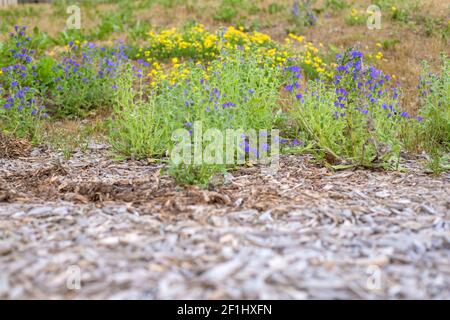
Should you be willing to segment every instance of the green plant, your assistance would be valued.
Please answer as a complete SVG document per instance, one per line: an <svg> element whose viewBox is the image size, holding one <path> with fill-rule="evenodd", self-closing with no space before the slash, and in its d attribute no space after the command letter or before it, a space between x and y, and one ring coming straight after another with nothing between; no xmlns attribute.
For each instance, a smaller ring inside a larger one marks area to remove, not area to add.
<svg viewBox="0 0 450 320"><path fill-rule="evenodd" d="M400 40L396 39L387 39L382 41L382 46L384 50L389 50L394 49L396 45L400 43Z"/></svg>
<svg viewBox="0 0 450 320"><path fill-rule="evenodd" d="M284 10L284 6L281 4L274 2L275 3L271 3L268 7L267 10L269 14L275 14L280 12Z"/></svg>
<svg viewBox="0 0 450 320"><path fill-rule="evenodd" d="M251 1L245 0L223 0L217 8L215 14L213 18L216 20L224 22L229 23L233 21L241 14L240 20L241 24L246 17L245 12L249 15L254 15L261 11L261 10L256 4Z"/></svg>
<svg viewBox="0 0 450 320"><path fill-rule="evenodd" d="M162 156L167 149L169 140L170 128L165 122L162 114L157 113L162 111L157 109L154 98L143 99L142 92L137 92L133 87L133 73L130 66L124 68L121 73L121 77L117 80L117 84L113 106L113 115L109 127L109 140L113 148L120 153L126 156L139 159Z"/></svg>
<svg viewBox="0 0 450 320"><path fill-rule="evenodd" d="M169 175L174 178L175 182L180 185L197 185L203 187L208 186L211 180L215 175L224 174L225 172L223 166L217 165L206 165L196 166L181 164L177 165L171 165L168 170Z"/></svg>
<svg viewBox="0 0 450 320"><path fill-rule="evenodd" d="M90 33L90 37L92 40L96 39L100 40L107 39L112 33L117 32L121 32L125 31L128 26L135 24L133 17L132 11L131 7L127 6L116 11L108 11L100 14L101 21L99 25Z"/></svg>
<svg viewBox="0 0 450 320"><path fill-rule="evenodd" d="M366 24L367 18L368 16L366 12L364 11L358 11L357 9L353 8L352 9L350 13L350 14L345 16L345 21L347 25L351 26L358 25L362 25Z"/></svg>
<svg viewBox="0 0 450 320"><path fill-rule="evenodd" d="M392 7L391 11L391 15L392 19L397 21L405 23L410 21L411 19L410 13L408 10L401 8L399 9L395 7Z"/></svg>
<svg viewBox="0 0 450 320"><path fill-rule="evenodd" d="M420 26L423 27L423 30L426 36L439 35L444 39L448 39L450 34L450 23L442 18L435 18L428 16L419 15L415 18L415 22Z"/></svg>
<svg viewBox="0 0 450 320"><path fill-rule="evenodd" d="M424 69L419 86L421 96L419 114L419 134L422 148L431 154L432 160L431 159L432 167L437 168L437 164L441 163L439 159L450 152L450 59L444 55L442 57L442 68L440 73L431 73L428 64L424 62Z"/></svg>
<svg viewBox="0 0 450 320"><path fill-rule="evenodd" d="M235 7L226 5L221 5L217 10L214 16L214 19L220 21L228 23L232 22L237 16L238 15L238 11Z"/></svg>
<svg viewBox="0 0 450 320"><path fill-rule="evenodd" d="M134 25L130 27L129 32L130 37L134 40L145 39L147 36L148 30L152 29L151 28L151 23L144 21L138 20Z"/></svg>
<svg viewBox="0 0 450 320"><path fill-rule="evenodd" d="M112 101L116 77L120 74L119 70L122 64L128 60L124 53L125 48L122 44L118 44L110 53L106 48L101 49L91 43L87 43L83 45L78 41L72 42L69 45L70 51L62 58L62 62L53 68L55 77L49 87L50 98L48 102L55 107L52 110L53 114L59 117L80 117L97 108L108 104Z"/></svg>
<svg viewBox="0 0 450 320"><path fill-rule="evenodd" d="M65 30L60 32L53 38L52 39L54 43L54 44L58 45L63 46L67 45L68 43L76 39L80 41L83 41L87 39L87 38L82 31L83 30L72 29L68 29L70 30Z"/></svg>
<svg viewBox="0 0 450 320"><path fill-rule="evenodd" d="M323 153L329 163L348 163L352 165L375 166L390 166L398 159L400 151L399 129L408 119L409 115L398 108L398 88L388 88L389 77L373 67L364 66L362 58L362 53L357 51L350 51L338 56L338 72L332 85L317 81L309 81L307 92L296 94L298 106L293 108L291 112L301 128Z"/></svg>
<svg viewBox="0 0 450 320"><path fill-rule="evenodd" d="M312 7L317 0L294 0L291 10L291 14L290 21L299 27L309 26L313 26L317 23L317 18Z"/></svg>
<svg viewBox="0 0 450 320"><path fill-rule="evenodd" d="M35 51L31 48L31 39L26 36L26 27L21 27L15 26L15 32L11 33L9 39L4 43L1 54L8 65L0 69L0 103L2 107L0 109L0 123L2 130L12 134L20 138L25 138L34 139L42 117L47 116L44 106L40 105L41 100L39 94L36 67L34 60Z"/></svg>
<svg viewBox="0 0 450 320"><path fill-rule="evenodd" d="M331 9L335 11L340 10L342 10L347 8L350 6L347 2L346 0L326 0L325 3L325 7Z"/></svg>
<svg viewBox="0 0 450 320"><path fill-rule="evenodd" d="M134 92L132 77L122 79L118 86L115 106L110 128L110 141L115 150L124 155L140 159L158 157L171 152L178 144L171 134L183 128L188 137L198 137L203 151L209 144L202 134L211 129L217 130L224 135L227 129L243 130L244 133L251 129L257 130L262 129L270 130L278 124L281 112L277 104L279 98L279 88L283 80L282 70L266 66L253 53L230 52L206 66L190 63L185 64L186 72L180 69L179 73L187 76L174 83L166 79L160 83L150 92ZM205 162L197 163L188 162L181 165L170 160L170 171L178 181L202 184L216 172L224 171L228 167L225 160L213 165ZM200 123L202 128L200 134L195 129L194 123ZM239 148L245 148L244 144Z"/></svg>
<svg viewBox="0 0 450 320"><path fill-rule="evenodd" d="M58 63L56 59L50 56L44 56L39 59L36 64L36 76L39 81L41 94L45 93L49 87L51 87L56 76L55 71Z"/></svg>
<svg viewBox="0 0 450 320"><path fill-rule="evenodd" d="M442 151L437 148L430 152L428 164L427 162L427 168L433 172L433 174L438 175L442 173L450 171L450 158L448 153L444 154L443 155Z"/></svg>
<svg viewBox="0 0 450 320"><path fill-rule="evenodd" d="M164 7L170 9L176 6L177 5L183 4L186 1L182 0L158 0L156 1Z"/></svg>

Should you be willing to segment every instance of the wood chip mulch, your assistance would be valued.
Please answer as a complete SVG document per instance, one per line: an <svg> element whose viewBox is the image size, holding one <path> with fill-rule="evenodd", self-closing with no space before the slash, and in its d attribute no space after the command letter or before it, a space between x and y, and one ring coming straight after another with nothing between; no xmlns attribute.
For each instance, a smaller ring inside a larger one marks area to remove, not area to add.
<svg viewBox="0 0 450 320"><path fill-rule="evenodd" d="M27 157L0 159L0 299L36 298L181 299L398 299L450 299L450 173L437 177L424 173L421 159L405 161L403 171L373 171L360 169L334 172L317 165L307 156L282 156L279 172L269 176L258 166L240 169L226 176L222 185L206 189L177 187L172 179L161 173L161 166L135 161L113 161L107 151L95 148L88 152L75 154L68 160L58 153L36 149Z"/></svg>

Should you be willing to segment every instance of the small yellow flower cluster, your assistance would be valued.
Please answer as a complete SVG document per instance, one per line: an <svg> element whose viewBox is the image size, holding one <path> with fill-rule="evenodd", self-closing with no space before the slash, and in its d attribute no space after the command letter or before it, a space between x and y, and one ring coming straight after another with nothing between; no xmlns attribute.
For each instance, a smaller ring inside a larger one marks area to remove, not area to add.
<svg viewBox="0 0 450 320"><path fill-rule="evenodd" d="M165 68L158 62L154 62L151 64L152 70L146 75L149 77L151 86L154 87L159 83L165 80L169 81L170 84L173 85L178 82L185 79L189 74L189 70L183 62L180 62L178 58L172 58L171 61L173 63Z"/></svg>
<svg viewBox="0 0 450 320"><path fill-rule="evenodd" d="M197 25L184 32L181 32L174 28L164 30L159 33L149 32L149 46L142 56L142 51L136 54L136 58L144 58L150 63L152 57L156 58L185 57L192 57L213 58L217 55L216 44L218 39L216 35L210 33L204 29L203 25Z"/></svg>
<svg viewBox="0 0 450 320"><path fill-rule="evenodd" d="M304 37L302 36L297 36L291 33L290 33L286 39L285 40L286 44L291 44L292 42L293 41L297 41L295 42L302 43L304 41Z"/></svg>
<svg viewBox="0 0 450 320"><path fill-rule="evenodd" d="M383 53L382 52L378 52L375 57L377 60L381 60L383 57Z"/></svg>
<svg viewBox="0 0 450 320"><path fill-rule="evenodd" d="M347 24L352 25L357 25L364 24L367 18L367 14L365 11L361 10L357 10L356 8L352 8L350 14L346 17L345 21L346 19Z"/></svg>
<svg viewBox="0 0 450 320"><path fill-rule="evenodd" d="M367 57L370 62L371 60L371 63L376 63L378 61L386 61L388 60L384 59L384 55L383 52L379 51L375 53L368 53L366 57ZM377 47L381 47L381 44L380 46L378 42L376 45Z"/></svg>
<svg viewBox="0 0 450 320"><path fill-rule="evenodd" d="M334 76L330 68L322 59L319 55L320 51L317 47L314 46L312 42L306 42L304 37L300 36L297 36L293 34L289 34L285 41L286 45L291 48L291 55L299 60L302 66L306 69L320 75L325 75L329 77ZM300 44L301 46L300 51L292 49ZM319 46L323 48L323 44L320 43Z"/></svg>
<svg viewBox="0 0 450 320"><path fill-rule="evenodd" d="M319 51L319 49L314 46L311 42L308 42L305 47L305 49L303 57L303 63L307 65L312 67L318 74L324 74L330 77L333 75L331 71L328 71L328 67L318 55Z"/></svg>
<svg viewBox="0 0 450 320"><path fill-rule="evenodd" d="M220 56L224 61L229 61L235 57L234 53L238 51L242 54L255 54L258 63L267 67L282 68L289 65L289 61L296 61L304 68L306 72L315 76L320 75L332 77L332 68L325 63L320 56L319 49L310 42L306 42L303 36L289 34L284 45L275 43L269 35L259 32L246 33L243 28L228 27L215 33L208 32L203 25L197 25L181 31L174 29L163 30L159 33L149 32L149 47L138 51L135 58L144 59L151 64L152 68L148 75L153 86L166 79L172 84L184 79L189 73L189 67L179 59L193 59L207 68L208 62ZM163 67L157 61L168 59L172 59L171 63Z"/></svg>
<svg viewBox="0 0 450 320"><path fill-rule="evenodd" d="M283 67L285 64L289 56L289 53L285 50L279 50L278 48L275 47L271 48L259 48L255 51L260 58L258 62L261 64L268 65L273 68L278 67Z"/></svg>
<svg viewBox="0 0 450 320"><path fill-rule="evenodd" d="M227 46L239 45L241 46L262 45L268 44L272 41L269 35L262 33L256 31L250 34L244 32L242 27L237 29L232 26L227 28L223 35Z"/></svg>
<svg viewBox="0 0 450 320"><path fill-rule="evenodd" d="M244 32L243 28L238 29L231 27L216 33L212 33L206 30L203 25L200 24L183 31L179 31L174 28L162 31L158 33L152 32L149 33L149 46L145 52L151 52L152 56L156 58L187 57L205 59L212 59L218 56L220 52L223 48L230 49L235 49L240 47L247 51L253 48L264 47L272 47L273 43L269 35L258 32L248 33ZM142 58L142 52L136 53L136 58ZM149 63L151 59L147 56L144 56Z"/></svg>

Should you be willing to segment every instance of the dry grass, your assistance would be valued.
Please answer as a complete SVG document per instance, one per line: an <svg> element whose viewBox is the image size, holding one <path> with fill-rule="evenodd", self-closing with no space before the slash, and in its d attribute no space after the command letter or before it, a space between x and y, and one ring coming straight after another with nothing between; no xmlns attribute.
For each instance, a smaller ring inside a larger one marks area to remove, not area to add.
<svg viewBox="0 0 450 320"><path fill-rule="evenodd" d="M54 122L46 122L42 124L40 136L43 144L57 150L61 151L68 156L75 151L81 149L86 149L90 143L97 141L105 141L105 120L108 114L105 110L100 110L95 117L81 120L79 119L62 120Z"/></svg>

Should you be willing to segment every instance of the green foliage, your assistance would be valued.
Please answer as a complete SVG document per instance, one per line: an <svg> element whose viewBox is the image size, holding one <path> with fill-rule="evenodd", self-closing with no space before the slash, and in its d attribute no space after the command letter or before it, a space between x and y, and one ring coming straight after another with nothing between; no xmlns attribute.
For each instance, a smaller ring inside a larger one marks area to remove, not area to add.
<svg viewBox="0 0 450 320"><path fill-rule="evenodd" d="M90 37L92 39L97 39L101 40L106 39L114 32L124 32L127 27L134 24L133 13L131 7L127 6L115 11L98 12L101 20L99 25L91 32Z"/></svg>
<svg viewBox="0 0 450 320"><path fill-rule="evenodd" d="M225 173L223 166L217 165L206 165L196 166L190 165L180 164L178 165L171 165L168 170L169 175L174 178L175 182L180 185L197 185L203 187L207 187L211 183L211 179L215 176Z"/></svg>
<svg viewBox="0 0 450 320"><path fill-rule="evenodd" d="M37 79L39 80L41 91L45 91L48 87L52 86L53 83L56 76L55 70L56 70L58 62L54 58L50 56L44 56L37 61L36 65L36 69Z"/></svg>
<svg viewBox="0 0 450 320"><path fill-rule="evenodd" d="M299 97L299 104L291 110L291 114L298 124L301 131L304 131L323 153L329 163L349 163L353 165L371 166L392 166L393 162L398 158L400 150L399 130L407 119L407 114L397 108L396 94L389 93L389 88L375 84L381 80L387 81L385 76L378 70L364 66L358 52L353 51L340 58L340 71L332 84L315 81L308 82L308 89L303 96Z"/></svg>
<svg viewBox="0 0 450 320"><path fill-rule="evenodd" d="M229 54L229 56L213 61L206 71L205 66L189 63L184 67L188 69L188 77L174 86L168 81L163 81L150 93L135 91L130 78L122 79L118 87L113 115L110 126L110 140L112 145L119 153L138 159L158 157L169 153L178 142L173 140L172 134L179 129L191 130L193 123L200 122L203 132L213 128L222 132L224 136L227 129L240 129L244 132L249 129L265 129L269 130L277 125L280 118L277 104L282 77L281 70L263 67L252 54ZM206 163L197 164L189 163L182 165L170 162L170 173L184 183L198 183L203 184L216 172L224 171L228 167L224 164L211 165ZM208 141L202 141L202 151L206 146Z"/></svg>
<svg viewBox="0 0 450 320"><path fill-rule="evenodd" d="M298 27L314 26L317 22L317 18L314 11L313 6L317 0L295 0L291 9L291 14L290 21Z"/></svg>
<svg viewBox="0 0 450 320"><path fill-rule="evenodd" d="M214 19L220 21L228 23L232 22L238 15L238 11L235 7L227 5L228 4L222 4L217 10L214 16Z"/></svg>
<svg viewBox="0 0 450 320"><path fill-rule="evenodd" d="M446 56L442 56L443 65L440 73L431 73L427 64L424 62L424 69L419 87L421 91L421 106L419 110L420 116L423 120L419 124L419 135L422 147L432 156L431 164L435 172L440 170L441 159L450 153L450 59Z"/></svg>
<svg viewBox="0 0 450 320"><path fill-rule="evenodd" d="M153 96L145 100L142 96L142 92L136 92L133 86L133 74L131 70L131 66L125 66L117 80L117 87L113 107L113 116L110 122L109 129L109 139L112 146L116 151L128 157L140 159L162 156L166 150L170 135L170 130L165 122L163 114L157 114L162 110L157 108Z"/></svg>
<svg viewBox="0 0 450 320"><path fill-rule="evenodd" d="M60 32L52 39L55 44L57 45L64 46L68 44L70 42L74 40L78 40L82 41L87 40L87 36L81 31L83 30L72 29L68 29L70 30L65 30Z"/></svg>
<svg viewBox="0 0 450 320"><path fill-rule="evenodd" d="M41 117L45 115L44 107L40 104L39 89L34 58L35 51L32 48L31 40L26 36L26 27L16 27L14 31L4 43L0 54L8 65L2 68L0 74L0 126L3 132L11 133L20 138L25 138L34 139L41 120Z"/></svg>
<svg viewBox="0 0 450 320"><path fill-rule="evenodd" d="M0 127L2 132L10 133L19 138L25 138L31 140L35 140L37 131L40 125L42 112L37 104L33 103L28 106L24 106L16 102L7 108L1 107L0 110ZM0 105L4 106L9 103L2 95L6 94L10 95L15 94L20 90L24 90L21 85L19 88L15 90L11 89L4 92L0 89ZM38 100L37 90L30 90L31 92L26 94L26 100L29 101Z"/></svg>
<svg viewBox="0 0 450 320"><path fill-rule="evenodd" d="M275 14L283 11L284 10L284 6L281 4L274 2L275 3L271 3L268 7L267 10L269 14Z"/></svg>
<svg viewBox="0 0 450 320"><path fill-rule="evenodd" d="M400 40L396 39L387 39L382 41L382 46L384 50L390 50L394 49L396 45L400 43Z"/></svg>
<svg viewBox="0 0 450 320"><path fill-rule="evenodd" d="M349 4L348 4L346 0L326 0L325 3L325 8L327 8L335 11L340 10L342 10L347 8L351 5Z"/></svg>
<svg viewBox="0 0 450 320"><path fill-rule="evenodd" d="M435 35L441 36L443 39L447 40L450 36L450 23L442 18L434 18L429 16L425 16L419 15L416 19L416 23L422 26L424 31L425 35L429 37Z"/></svg>
<svg viewBox="0 0 450 320"><path fill-rule="evenodd" d="M222 0L220 4L217 8L213 17L215 20L230 23L236 20L241 24L246 18L246 14L250 15L254 15L261 11L259 7L252 2L254 1L244 0Z"/></svg>
<svg viewBox="0 0 450 320"><path fill-rule="evenodd" d="M399 9L391 9L391 16L393 20L405 23L409 22L411 20L411 16L409 11L406 9L401 8ZM393 8L395 8L394 6Z"/></svg>
<svg viewBox="0 0 450 320"><path fill-rule="evenodd" d="M422 96L421 101L420 114L424 119L422 123L423 127L424 140L428 146L439 146L446 152L450 151L450 59L443 55L443 65L440 73L431 73L427 64L424 64L424 72L422 76L421 83Z"/></svg>
<svg viewBox="0 0 450 320"><path fill-rule="evenodd" d="M365 25L368 17L367 13L364 11L358 11L357 9L353 8L349 14L345 16L345 20L346 24L350 26L361 25Z"/></svg>
<svg viewBox="0 0 450 320"><path fill-rule="evenodd" d="M49 104L53 105L52 113L58 117L77 117L84 116L89 112L104 105L108 105L112 102L115 82L115 79L120 72L119 70L121 65L126 59L123 55L123 48L119 43L113 51L114 55L104 56L108 52L99 50L92 44L81 45L80 42L71 42L69 53L64 57L62 62L52 68L54 79L48 86L49 90ZM43 70L49 71L49 67L44 65Z"/></svg>
<svg viewBox="0 0 450 320"><path fill-rule="evenodd" d="M144 39L147 37L148 30L152 29L151 28L151 23L144 21L139 20L132 26L131 26L128 32L131 38L131 39L135 40Z"/></svg>

